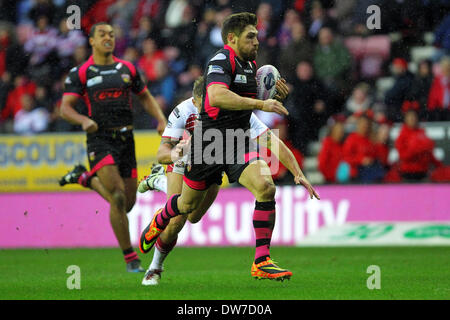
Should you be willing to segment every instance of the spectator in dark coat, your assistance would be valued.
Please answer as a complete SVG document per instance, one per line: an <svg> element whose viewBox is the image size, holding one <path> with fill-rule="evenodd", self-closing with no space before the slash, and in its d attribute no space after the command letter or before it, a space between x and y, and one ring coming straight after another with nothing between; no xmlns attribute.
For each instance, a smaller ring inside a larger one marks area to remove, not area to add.
<svg viewBox="0 0 450 320"><path fill-rule="evenodd" d="M296 77L296 73L295 71L297 63L304 60L311 61L313 56L313 52L314 50L312 45L306 36L306 32L304 26L301 22L297 22L292 25L291 32L293 38L291 43L285 48L281 50L280 58L279 63L280 68L280 72L285 79L286 79L288 83L292 83Z"/></svg>
<svg viewBox="0 0 450 320"><path fill-rule="evenodd" d="M430 88L433 80L432 68L432 64L430 60L422 60L418 65L418 70L413 81L410 93L409 101L417 101L417 111L419 115L419 119L426 120L426 112ZM403 105L405 108L407 104L404 103Z"/></svg>
<svg viewBox="0 0 450 320"><path fill-rule="evenodd" d="M293 90L289 97L286 105L290 113L289 118L289 137L293 142L295 147L299 149L305 155L308 143L313 140L317 140L319 130L326 122L329 116L327 91L321 82L314 77L313 69L311 63L306 61L301 61L296 68L296 78L293 84Z"/></svg>
<svg viewBox="0 0 450 320"><path fill-rule="evenodd" d="M395 80L394 84L392 88L386 92L385 99L385 103L387 107L387 115L388 119L394 122L402 121L402 103L406 100L411 89L414 77L412 73L408 71L408 64L406 60L402 58L395 58L392 63L392 71L394 75Z"/></svg>

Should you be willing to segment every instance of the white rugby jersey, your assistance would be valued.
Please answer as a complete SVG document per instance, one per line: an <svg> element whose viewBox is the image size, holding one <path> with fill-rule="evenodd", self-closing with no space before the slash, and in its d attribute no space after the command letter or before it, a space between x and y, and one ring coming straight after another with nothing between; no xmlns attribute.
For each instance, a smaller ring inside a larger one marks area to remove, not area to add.
<svg viewBox="0 0 450 320"><path fill-rule="evenodd" d="M175 107L169 116L167 125L162 135L163 138L179 139L183 138L185 130L189 132L191 136L194 129L195 122L199 115L199 113L193 102L193 97L185 100ZM260 136L269 129L253 112L250 118L250 135L253 140Z"/></svg>

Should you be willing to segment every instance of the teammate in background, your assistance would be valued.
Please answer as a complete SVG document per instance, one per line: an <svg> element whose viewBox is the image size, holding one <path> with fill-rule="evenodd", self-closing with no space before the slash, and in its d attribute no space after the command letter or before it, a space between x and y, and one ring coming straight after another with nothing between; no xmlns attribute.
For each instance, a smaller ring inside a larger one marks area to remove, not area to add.
<svg viewBox="0 0 450 320"><path fill-rule="evenodd" d="M137 176L134 137L132 131L131 93L136 94L147 112L158 120L157 130L161 134L166 125L167 121L158 104L149 92L139 73L132 63L116 58L113 54L115 43L113 27L103 21L92 26L89 36L89 42L92 47L92 55L85 63L71 70L65 82L65 89L61 106L61 114L64 119L74 124L81 125L82 129L87 132L87 152L91 170L87 171L83 166L79 165L60 179L60 186L69 183L79 183L96 191L110 204L110 221L114 232L124 256L127 272L143 272L138 256L132 247L130 239L127 214L135 204L137 187ZM88 117L75 111L74 106L80 98L84 99L88 109Z"/></svg>
<svg viewBox="0 0 450 320"><path fill-rule="evenodd" d="M262 174L271 171L265 161L261 160L251 139L245 136L245 144L243 148L231 140L232 151L228 142L225 146L218 146L215 140L209 144L203 142L204 133L211 129L221 132L223 137L227 136L226 132L249 129L252 110L257 109L268 112L275 112L281 115L288 115L287 111L281 103L273 99L263 101L256 99L256 65L254 61L257 55L258 45L256 25L257 21L255 14L245 12L228 16L223 23L222 36L225 46L215 54L208 64L205 74L205 83L201 117L201 130L195 129L191 141L191 162L186 167L181 194L176 194L170 197L164 208L159 210L141 234L141 247L151 249L172 218L194 212L200 208L206 196L221 184L223 170L227 175L231 183L237 181L253 193L256 199L253 221L256 237L256 248L255 257L251 270L251 275L256 278L282 280L292 277L292 271L281 268L271 259L269 250L275 219L275 186L270 174ZM294 177L295 182L304 185L308 190L310 197L320 198L306 178L299 174ZM204 150L212 146L216 153L214 159L206 159ZM233 156L231 164L229 155Z"/></svg>
<svg viewBox="0 0 450 320"><path fill-rule="evenodd" d="M167 171L167 178L164 174L164 170L161 165L154 166L151 174L140 182L138 189L141 193L151 190L158 190L166 193L169 198L173 195L181 192L183 183L184 167L187 155L173 164L172 160L182 152L187 140L181 140L186 129L192 135L195 121L201 109L204 83L204 78L200 77L194 82L193 97L184 101L174 108L168 119L171 125L165 129L158 152L158 161L163 164L168 164ZM172 219L167 227L161 234L156 243L153 259L142 282L143 285L157 285L160 281L164 260L176 244L178 234L182 229L187 219L192 223L200 221L215 199L219 190L219 185L214 185L208 192L202 202L196 210L187 215L180 215ZM280 160L294 176L303 175L299 165L290 149L263 123L258 119L256 115L252 114L250 120L250 135L252 139L257 139L259 145L268 147L275 152ZM278 99L284 100L289 90L282 79L277 81ZM146 253L145 244L141 242L141 252Z"/></svg>

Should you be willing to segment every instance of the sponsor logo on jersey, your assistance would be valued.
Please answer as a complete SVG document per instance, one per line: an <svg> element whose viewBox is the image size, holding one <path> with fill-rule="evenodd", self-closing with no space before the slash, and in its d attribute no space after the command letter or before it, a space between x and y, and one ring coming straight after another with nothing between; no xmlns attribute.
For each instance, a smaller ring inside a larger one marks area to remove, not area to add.
<svg viewBox="0 0 450 320"><path fill-rule="evenodd" d="M124 91L121 89L109 89L105 90L100 90L94 93L94 99L98 102L103 102L108 101L115 100L123 96L124 95Z"/></svg>
<svg viewBox="0 0 450 320"><path fill-rule="evenodd" d="M103 77L101 76L97 76L92 78L86 81L88 82L86 83L87 87L89 87L99 84L103 82Z"/></svg>
<svg viewBox="0 0 450 320"><path fill-rule="evenodd" d="M72 82L70 78L71 77L67 77L65 81L65 84L72 84Z"/></svg>
<svg viewBox="0 0 450 320"><path fill-rule="evenodd" d="M94 161L95 159L95 152L90 152L89 155L89 159L90 161Z"/></svg>
<svg viewBox="0 0 450 320"><path fill-rule="evenodd" d="M208 68L208 73L207 73L208 75L212 73L224 74L224 71L222 67L220 66L214 65L210 65Z"/></svg>
<svg viewBox="0 0 450 320"><path fill-rule="evenodd" d="M226 58L225 54L221 53L218 53L217 55L213 57L210 61L222 60L226 60Z"/></svg>
<svg viewBox="0 0 450 320"><path fill-rule="evenodd" d="M244 69L244 72L247 73L253 73L253 70Z"/></svg>
<svg viewBox="0 0 450 320"><path fill-rule="evenodd" d="M105 75L118 73L118 70L114 69L110 70L101 71L100 74Z"/></svg>
<svg viewBox="0 0 450 320"><path fill-rule="evenodd" d="M77 69L77 67L73 67L70 71L71 72L75 72Z"/></svg>
<svg viewBox="0 0 450 320"><path fill-rule="evenodd" d="M93 66L90 66L89 69L90 70L97 73L99 72L99 69Z"/></svg>
<svg viewBox="0 0 450 320"><path fill-rule="evenodd" d="M238 74L237 74L234 81L236 83L240 83L245 84L247 83L247 79L246 75Z"/></svg>
<svg viewBox="0 0 450 320"><path fill-rule="evenodd" d="M121 74L121 76L123 80L125 83L129 83L130 81L130 75L126 74Z"/></svg>
<svg viewBox="0 0 450 320"><path fill-rule="evenodd" d="M178 118L180 117L180 116L178 107L177 106L174 110L173 108L173 113L177 119Z"/></svg>
<svg viewBox="0 0 450 320"><path fill-rule="evenodd" d="M120 63L115 67L118 71L119 70L122 68L123 64L121 63Z"/></svg>

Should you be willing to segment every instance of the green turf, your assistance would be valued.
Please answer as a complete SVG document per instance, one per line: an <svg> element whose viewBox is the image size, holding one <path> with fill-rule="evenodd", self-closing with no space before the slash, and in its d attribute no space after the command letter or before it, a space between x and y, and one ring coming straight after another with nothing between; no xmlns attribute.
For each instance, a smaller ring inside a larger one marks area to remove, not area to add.
<svg viewBox="0 0 450 320"><path fill-rule="evenodd" d="M154 287L145 287L140 284L143 274L125 273L125 265L118 249L80 249L0 250L0 299L215 299L410 299L450 299L450 247L402 247L354 248L308 248L272 247L272 255L280 266L291 269L294 275L290 281L278 282L266 280L255 280L250 277L250 269L254 248L176 248L166 262L161 285ZM81 269L81 290L68 290L65 283L70 275L65 272L69 265L78 265ZM369 276L366 272L369 265L378 265L381 270L381 290L369 290L365 284ZM151 256L141 256L146 268Z"/></svg>

